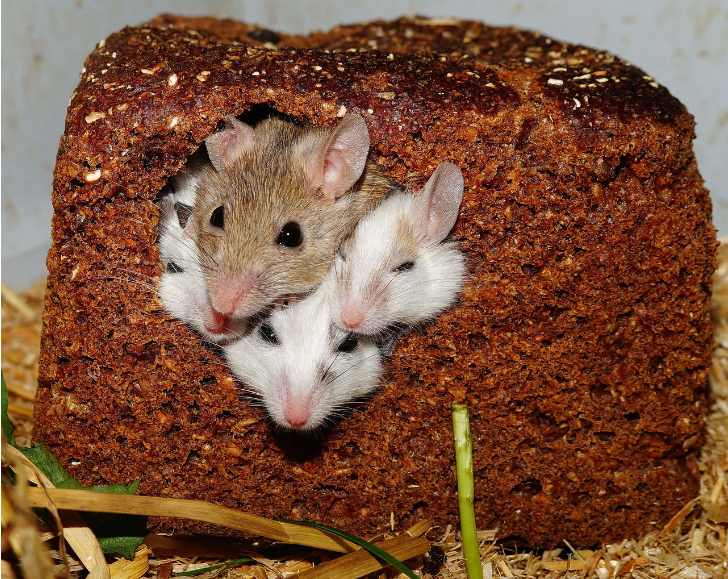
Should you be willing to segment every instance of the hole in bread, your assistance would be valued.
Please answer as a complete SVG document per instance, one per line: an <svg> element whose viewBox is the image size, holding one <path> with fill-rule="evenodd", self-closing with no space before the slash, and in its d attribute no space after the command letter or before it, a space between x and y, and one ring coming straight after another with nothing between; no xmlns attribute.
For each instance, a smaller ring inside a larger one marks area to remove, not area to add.
<svg viewBox="0 0 728 579"><path fill-rule="evenodd" d="M82 181L76 178L72 179L70 183L70 187L71 191L82 187L85 186L85 182Z"/></svg>
<svg viewBox="0 0 728 579"><path fill-rule="evenodd" d="M587 492L574 492L569 494L569 503L572 505L576 505L583 502L588 502L591 498L591 494Z"/></svg>
<svg viewBox="0 0 728 579"><path fill-rule="evenodd" d="M189 421L192 423L198 422L200 415L200 406L195 402L189 406L188 409Z"/></svg>
<svg viewBox="0 0 728 579"><path fill-rule="evenodd" d="M624 418L629 422L633 423L639 420L641 415L637 412L629 412L631 413L624 414Z"/></svg>
<svg viewBox="0 0 728 579"><path fill-rule="evenodd" d="M198 452L196 451L190 451L185 462L185 466L192 466L196 464L200 461L200 456Z"/></svg>
<svg viewBox="0 0 728 579"><path fill-rule="evenodd" d="M591 397L594 402L600 403L606 399L611 399L612 397L609 392L608 386L602 383L596 383L590 387L590 393Z"/></svg>
<svg viewBox="0 0 728 579"><path fill-rule="evenodd" d="M517 485L511 489L510 493L514 495L529 496L534 496L542 492L542 485L538 479L527 479Z"/></svg>
<svg viewBox="0 0 728 579"><path fill-rule="evenodd" d="M525 548L529 546L531 543L519 535L509 535L501 539L499 537L499 542L504 545L507 545L513 547L520 547Z"/></svg>
<svg viewBox="0 0 728 579"><path fill-rule="evenodd" d="M427 511L430 505L425 501L419 501L413 505L413 512L415 512L422 517L426 516Z"/></svg>

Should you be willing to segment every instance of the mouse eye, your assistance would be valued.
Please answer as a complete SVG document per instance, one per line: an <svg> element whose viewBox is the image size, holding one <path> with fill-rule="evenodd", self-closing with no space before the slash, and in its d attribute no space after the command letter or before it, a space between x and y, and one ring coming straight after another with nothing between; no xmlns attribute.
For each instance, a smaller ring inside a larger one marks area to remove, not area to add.
<svg viewBox="0 0 728 579"><path fill-rule="evenodd" d="M274 332L272 327L267 323L262 323L259 329L259 333L262 340L266 342L274 345L278 345L279 343L278 339Z"/></svg>
<svg viewBox="0 0 728 579"><path fill-rule="evenodd" d="M394 271L401 272L409 270L413 268L415 264L414 262L410 261L406 261L401 264L395 268L394 267Z"/></svg>
<svg viewBox="0 0 728 579"><path fill-rule="evenodd" d="M222 229L224 229L224 206L218 206L212 213L210 219L210 224L215 227Z"/></svg>
<svg viewBox="0 0 728 579"><path fill-rule="evenodd" d="M289 222L282 227L276 240L276 243L283 246L291 248L299 246L303 240L303 236L299 225L294 222Z"/></svg>
<svg viewBox="0 0 728 579"><path fill-rule="evenodd" d="M173 261L169 261L166 266L166 271L169 273L183 273L183 268L174 262Z"/></svg>
<svg viewBox="0 0 728 579"><path fill-rule="evenodd" d="M352 334L349 334L339 345L337 349L338 352L350 352L356 349L358 345L358 338Z"/></svg>

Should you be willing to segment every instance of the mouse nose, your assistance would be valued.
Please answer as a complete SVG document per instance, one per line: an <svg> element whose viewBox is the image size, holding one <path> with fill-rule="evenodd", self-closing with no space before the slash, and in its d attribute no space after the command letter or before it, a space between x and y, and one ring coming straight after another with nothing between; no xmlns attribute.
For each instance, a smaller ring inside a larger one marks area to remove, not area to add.
<svg viewBox="0 0 728 579"><path fill-rule="evenodd" d="M364 313L361 308L352 307L351 305L347 305L342 309L341 318L343 325L352 330L358 328L364 320Z"/></svg>
<svg viewBox="0 0 728 579"><path fill-rule="evenodd" d="M215 288L212 297L212 304L215 309L222 314L227 316L231 316L235 315L236 311L249 296L256 284L257 276L251 271L240 277L225 275L219 271Z"/></svg>
<svg viewBox="0 0 728 579"><path fill-rule="evenodd" d="M206 330L213 334L219 334L226 333L229 329L230 318L214 309L215 308L211 308L210 315L203 318L203 323Z"/></svg>
<svg viewBox="0 0 728 579"><path fill-rule="evenodd" d="M302 404L294 404L288 404L284 410L284 418L292 428L302 428L308 421L310 416L309 409Z"/></svg>

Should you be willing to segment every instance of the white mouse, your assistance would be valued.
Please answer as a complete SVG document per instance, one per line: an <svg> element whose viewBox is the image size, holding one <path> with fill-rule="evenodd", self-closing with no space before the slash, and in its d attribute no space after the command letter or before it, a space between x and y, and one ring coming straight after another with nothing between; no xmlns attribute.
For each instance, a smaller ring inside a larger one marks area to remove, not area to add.
<svg viewBox="0 0 728 579"><path fill-rule="evenodd" d="M160 210L159 233L158 242L163 264L167 268L171 260L200 262L197 251L190 248L190 242L196 243L193 233L194 227L191 218L197 195L196 186L200 179L201 173L207 162L202 158L200 150L191 156L184 170L170 177L166 185L160 192L156 200Z"/></svg>
<svg viewBox="0 0 728 579"><path fill-rule="evenodd" d="M159 282L158 293L164 307L169 314L191 326L207 341L215 343L224 343L236 338L247 329L245 321L235 320L219 315L209 306L205 281L196 243L194 239L194 224L190 218L195 200L195 185L200 175L188 171L174 176L158 201L160 209L159 235L158 242L161 259L164 269Z"/></svg>
<svg viewBox="0 0 728 579"><path fill-rule="evenodd" d="M454 226L462 199L464 182L460 169L452 163L444 162L439 165L424 187L416 196L405 190L386 199L360 220L352 235L342 244L335 263L337 278L333 308L334 321L342 329L362 335L377 335L394 326L407 328L435 317L454 303L462 287L466 271L466 258L457 248L457 243L443 241Z"/></svg>
<svg viewBox="0 0 728 579"><path fill-rule="evenodd" d="M374 340L356 336L335 326L331 319L331 302L333 275L328 275L314 293L293 305L278 307L245 337L224 347L225 356L234 375L246 384L251 393L260 397L271 419L282 428L304 431L313 430L333 420L350 404L374 391L379 385L383 371L381 354Z"/></svg>

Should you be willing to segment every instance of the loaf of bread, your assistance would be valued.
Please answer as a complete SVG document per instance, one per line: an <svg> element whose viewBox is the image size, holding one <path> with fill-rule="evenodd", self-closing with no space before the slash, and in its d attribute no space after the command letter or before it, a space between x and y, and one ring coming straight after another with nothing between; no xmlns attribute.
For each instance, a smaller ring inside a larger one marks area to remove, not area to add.
<svg viewBox="0 0 728 579"><path fill-rule="evenodd" d="M145 25L123 29L102 42L89 56L69 108L53 178L54 215L34 432L84 484L141 480L140 494L204 499L252 513L322 522L365 536L427 518L435 525L458 524L450 404L467 402L471 415L478 528L498 528L501 540L548 547L565 538L583 544L616 540L659 527L696 494L711 345L709 306L716 243L709 196L702 184L692 149L694 121L681 103L646 73L609 53L561 42L532 32L465 21L408 18L340 27L305 37L289 36L229 20L162 16ZM155 290L161 271L157 240L159 212L153 198L227 114L237 115L258 105L319 125L332 126L347 112L364 116L371 136L371 157L391 176L417 191L441 161L453 161L463 170L467 189L453 236L468 257L469 277L458 305L400 340L379 393L327 432L314 436L272 429L262 410L246 402L220 356L187 328L164 313ZM174 519L153 519L149 526L160 532L225 534L226 530Z"/></svg>

